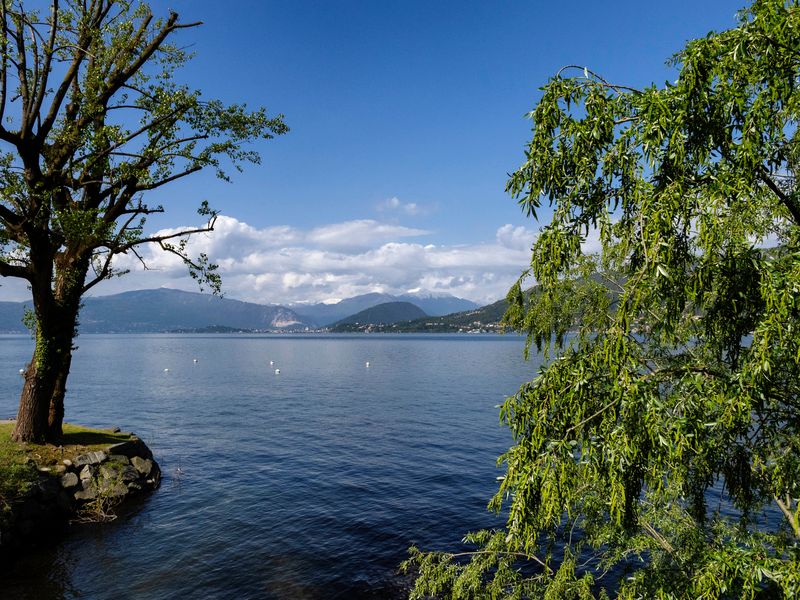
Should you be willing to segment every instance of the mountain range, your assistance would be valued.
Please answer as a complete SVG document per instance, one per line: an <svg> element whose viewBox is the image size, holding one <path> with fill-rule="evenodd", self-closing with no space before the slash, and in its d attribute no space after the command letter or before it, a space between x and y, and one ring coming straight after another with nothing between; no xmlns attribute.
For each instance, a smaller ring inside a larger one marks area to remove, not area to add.
<svg viewBox="0 0 800 600"><path fill-rule="evenodd" d="M475 303L451 296L419 295L392 296L385 294L368 294L347 299L334 304L314 304L286 306L251 303L204 294L163 288L152 290L140 290L111 295L85 298L79 318L79 331L83 333L135 333L203 330L212 327L262 331L313 329L323 327L381 304L394 303L404 306L382 309L382 322L391 323L424 315L441 315L451 307L478 307ZM0 332L15 333L28 331L21 321L26 309L30 309L30 302L0 302ZM419 312L409 311L406 303L412 303Z"/></svg>
<svg viewBox="0 0 800 600"><path fill-rule="evenodd" d="M367 309L380 304L398 302L406 302L411 303L420 308L426 315L437 316L478 308L479 305L471 301L446 294L423 293L395 295L380 293L368 293L329 304L321 303L313 304L293 303L288 306L300 316L321 326L327 326Z"/></svg>
<svg viewBox="0 0 800 600"><path fill-rule="evenodd" d="M441 316L423 316L408 320L398 320L394 322L362 319L356 321L351 318L331 326L331 332L368 332L379 333L383 332L400 333L422 332L430 333L496 332L501 330L500 322L508 306L507 300L503 299L486 306Z"/></svg>
<svg viewBox="0 0 800 600"><path fill-rule="evenodd" d="M286 307L254 304L210 295L164 288L160 289L131 291L113 295L85 298L79 317L79 331L83 333L140 333L199 328L215 325L222 325L233 328L268 330L308 327L312 326ZM20 320L24 311L31 303L0 303L0 330L8 332L26 331Z"/></svg>
<svg viewBox="0 0 800 600"><path fill-rule="evenodd" d="M334 329L339 326L352 324L356 325L361 324L378 324L387 325L427 317L426 313L418 306L409 302L387 302L366 309L339 321L331 326Z"/></svg>

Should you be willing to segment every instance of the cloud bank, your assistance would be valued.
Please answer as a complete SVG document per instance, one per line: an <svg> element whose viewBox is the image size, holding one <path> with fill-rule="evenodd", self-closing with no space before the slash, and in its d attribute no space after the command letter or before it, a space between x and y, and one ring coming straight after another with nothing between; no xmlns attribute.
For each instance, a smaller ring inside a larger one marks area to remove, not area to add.
<svg viewBox="0 0 800 600"><path fill-rule="evenodd" d="M501 299L530 259L530 248L536 233L526 228L504 225L498 229L494 240L481 243L451 246L423 243L418 239L430 236L430 231L366 219L341 222L305 230L287 225L259 229L229 216L219 216L213 232L191 236L188 248L191 255L205 253L220 266L225 294L230 297L259 303L328 302L368 292L403 293L413 289L448 293L483 303ZM101 284L94 293L107 294L125 290L166 286L191 290L197 290L180 259L152 246L142 250L148 270L132 255L119 257L114 266L131 269L131 273L124 277ZM161 230L161 234L177 232L182 228Z"/></svg>

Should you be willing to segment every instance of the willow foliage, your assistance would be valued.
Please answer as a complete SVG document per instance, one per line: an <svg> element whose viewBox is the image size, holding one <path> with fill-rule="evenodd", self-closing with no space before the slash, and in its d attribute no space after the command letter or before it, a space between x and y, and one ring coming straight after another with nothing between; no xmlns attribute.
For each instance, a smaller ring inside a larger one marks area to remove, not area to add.
<svg viewBox="0 0 800 600"><path fill-rule="evenodd" d="M509 178L508 190L532 217L544 203L552 207L552 220L543 226L533 247L530 267L509 293L508 324L528 334L528 341L550 358L537 377L505 402L500 415L513 434L514 444L500 459L507 471L490 506L508 516L505 530L473 534L466 555L413 551L405 567L420 570L412 597L493 598L591 598L610 594L625 598L800 598L800 192L796 180L800 150L800 7L797 1L759 0L741 14L736 28L690 42L673 60L680 74L675 82L639 90L613 84L585 68L567 67L547 83L531 116L533 126L524 164ZM599 235L600 252L588 255L581 247L588 235ZM522 291L533 281L538 285L534 294Z"/></svg>

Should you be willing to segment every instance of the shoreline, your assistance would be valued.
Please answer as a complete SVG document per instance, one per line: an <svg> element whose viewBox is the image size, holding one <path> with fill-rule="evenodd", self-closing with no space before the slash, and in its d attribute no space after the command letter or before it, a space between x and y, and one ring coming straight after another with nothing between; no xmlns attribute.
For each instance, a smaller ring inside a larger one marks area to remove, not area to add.
<svg viewBox="0 0 800 600"><path fill-rule="evenodd" d="M1 419L0 433L3 437L4 451L13 453L13 461L0 476L0 555L7 558L13 552L37 546L66 532L72 524L109 522L115 519L117 509L121 509L133 499L142 497L158 488L161 480L161 470L148 446L134 434L82 428L66 424L63 445L14 443L8 438L14 419Z"/></svg>

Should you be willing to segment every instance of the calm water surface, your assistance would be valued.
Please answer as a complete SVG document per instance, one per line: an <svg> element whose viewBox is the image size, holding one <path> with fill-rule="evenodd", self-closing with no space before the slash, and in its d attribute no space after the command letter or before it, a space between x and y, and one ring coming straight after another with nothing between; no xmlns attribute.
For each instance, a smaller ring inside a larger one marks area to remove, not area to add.
<svg viewBox="0 0 800 600"><path fill-rule="evenodd" d="M35 599L310 598L391 598L401 594L407 582L395 569L412 543L428 549L456 548L465 531L500 524L484 507L496 488L496 457L509 446L509 433L499 425L496 405L534 375L539 363L522 361L523 338L509 336L304 336L80 335L66 403L67 420L92 426L133 430L149 444L165 473L161 488L116 522L102 527L76 527L55 547L17 561L2 583L2 597ZM0 336L0 419L15 415L22 381L17 372L29 361L33 343L28 336Z"/></svg>

